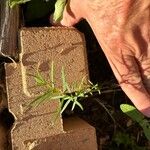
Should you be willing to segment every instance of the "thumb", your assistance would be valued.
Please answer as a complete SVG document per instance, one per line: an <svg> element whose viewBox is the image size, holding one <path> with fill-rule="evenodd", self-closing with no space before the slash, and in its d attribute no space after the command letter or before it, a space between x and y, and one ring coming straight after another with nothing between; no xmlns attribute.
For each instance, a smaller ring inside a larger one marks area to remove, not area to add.
<svg viewBox="0 0 150 150"><path fill-rule="evenodd" d="M77 13L79 12L76 12L76 9L71 7L68 3L65 8L63 13L63 17L61 21L60 20L60 24L64 26L69 26L67 27L75 25L77 23L81 20L81 16Z"/></svg>
<svg viewBox="0 0 150 150"><path fill-rule="evenodd" d="M50 18L50 22L51 20L52 24L57 25L66 26L70 27L68 26L72 26L77 23L82 19L81 10L79 6L80 3L82 3L81 1L79 4L79 0L68 0L68 1L64 9L63 16L60 22L59 23L55 23L53 19L52 20L53 16L53 14Z"/></svg>

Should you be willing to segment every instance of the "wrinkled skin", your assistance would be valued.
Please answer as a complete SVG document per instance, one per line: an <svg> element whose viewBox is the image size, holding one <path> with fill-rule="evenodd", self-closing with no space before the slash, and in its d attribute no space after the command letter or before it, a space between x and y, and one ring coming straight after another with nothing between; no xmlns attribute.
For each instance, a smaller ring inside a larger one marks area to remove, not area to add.
<svg viewBox="0 0 150 150"><path fill-rule="evenodd" d="M86 19L92 28L105 54L116 77L121 87L134 104L142 113L148 117L150 117L150 1L148 0L69 0L67 4L63 15L63 19L61 20L60 24L64 26L71 26L75 24L83 18Z"/></svg>

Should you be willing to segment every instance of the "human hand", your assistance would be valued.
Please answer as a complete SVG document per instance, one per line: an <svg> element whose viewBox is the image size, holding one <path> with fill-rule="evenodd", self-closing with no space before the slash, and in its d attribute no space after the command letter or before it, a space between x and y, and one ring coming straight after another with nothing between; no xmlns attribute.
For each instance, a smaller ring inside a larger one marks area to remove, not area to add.
<svg viewBox="0 0 150 150"><path fill-rule="evenodd" d="M91 0L68 0L66 7L63 14L63 18L60 23L61 25L66 26L71 26L75 24L84 17L92 28L105 54L116 77L121 87L131 100L134 104L142 113L148 117L150 117L150 36L150 1L146 0Z"/></svg>

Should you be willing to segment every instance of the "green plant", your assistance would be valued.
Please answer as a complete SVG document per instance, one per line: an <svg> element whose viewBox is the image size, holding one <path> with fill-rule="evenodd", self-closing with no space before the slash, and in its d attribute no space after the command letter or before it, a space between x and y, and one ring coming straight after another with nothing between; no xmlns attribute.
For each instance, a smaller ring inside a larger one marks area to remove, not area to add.
<svg viewBox="0 0 150 150"><path fill-rule="evenodd" d="M90 84L85 84L85 78L81 78L83 79L79 82L79 85L76 81L74 84L70 85L67 83L66 78L65 72L63 67L62 66L61 73L62 85L62 89L56 87L54 79L54 63L52 62L48 80L45 79L39 71L39 69L37 69L37 71L36 75L30 75L33 76L36 82L37 86L43 86L46 91L32 101L28 106L32 107L36 107L43 103L44 102L49 101L56 100L60 99L60 103L61 103L59 111L61 113L63 113L66 108L67 108L69 104L72 104L72 106L71 110L73 111L77 105L82 111L83 109L83 107L79 101L93 94L93 92L99 92L100 94L100 90L97 84L95 85L90 82L88 83Z"/></svg>
<svg viewBox="0 0 150 150"><path fill-rule="evenodd" d="M11 8L15 7L17 5L23 4L32 0L8 0L8 3Z"/></svg>
<svg viewBox="0 0 150 150"><path fill-rule="evenodd" d="M55 10L53 15L53 19L55 22L59 22L62 18L62 15L66 4L66 0L57 0L55 4Z"/></svg>
<svg viewBox="0 0 150 150"><path fill-rule="evenodd" d="M66 4L66 0L56 0L55 5L55 10L53 16L53 20L56 22L60 21L62 19L62 15ZM16 6L17 5L23 4L27 2L31 1L33 0L8 0L9 6L12 8ZM48 0L42 0L45 1L50 1ZM53 6L53 1L52 4Z"/></svg>
<svg viewBox="0 0 150 150"><path fill-rule="evenodd" d="M132 150L146 150L146 149L145 147L141 147L136 144L136 138L128 134L128 133L117 131L112 140L112 143L115 143L116 146L113 148L111 148L111 150L113 149L117 150L117 149Z"/></svg>
<svg viewBox="0 0 150 150"><path fill-rule="evenodd" d="M128 104L121 104L120 107L122 111L130 117L131 117L133 121L137 122L142 128L145 135L148 140L150 140L150 124L148 120L146 119L145 119L144 115L141 114L135 107Z"/></svg>

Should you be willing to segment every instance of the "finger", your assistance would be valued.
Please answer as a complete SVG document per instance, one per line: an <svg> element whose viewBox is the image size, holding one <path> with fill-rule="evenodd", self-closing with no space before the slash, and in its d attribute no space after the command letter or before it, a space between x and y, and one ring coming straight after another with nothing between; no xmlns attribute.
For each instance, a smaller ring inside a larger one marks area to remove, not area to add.
<svg viewBox="0 0 150 150"><path fill-rule="evenodd" d="M144 60L139 61L140 70L142 75L143 84L144 84L146 88L150 95L150 58L147 58Z"/></svg>
<svg viewBox="0 0 150 150"><path fill-rule="evenodd" d="M115 55L106 54L109 62L117 79L120 84L120 85L123 90L131 100L137 108L138 109L145 115L149 117L150 117L150 96L144 85L142 81L141 74L139 70L139 68L133 56L120 54Z"/></svg>
<svg viewBox="0 0 150 150"><path fill-rule="evenodd" d="M68 3L65 8L64 11L62 21L61 19L60 24L64 26L69 26L67 27L72 26L79 22L81 18L81 16L79 15L74 7L72 7L72 5Z"/></svg>
<svg viewBox="0 0 150 150"><path fill-rule="evenodd" d="M79 4L83 3L81 2L83 1L79 2L79 0L69 0L66 5L64 9L63 16L62 20L58 23L55 23L53 19L52 20L53 16L50 17L50 21L55 25L66 26L70 27L68 26L72 26L77 23L81 20L82 16L81 11L82 13L82 9L80 9Z"/></svg>

